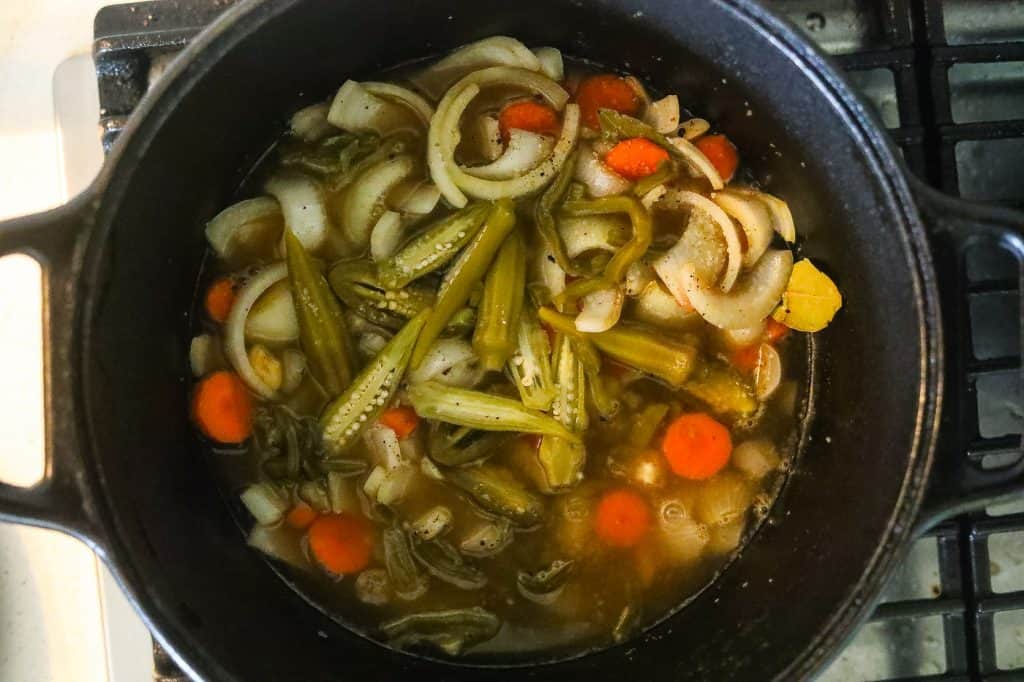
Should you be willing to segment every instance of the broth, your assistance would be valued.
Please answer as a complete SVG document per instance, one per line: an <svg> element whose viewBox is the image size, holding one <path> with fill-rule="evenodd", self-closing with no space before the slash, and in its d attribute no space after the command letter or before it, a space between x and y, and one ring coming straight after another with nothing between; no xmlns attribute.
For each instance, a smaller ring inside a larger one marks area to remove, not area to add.
<svg viewBox="0 0 1024 682"><path fill-rule="evenodd" d="M775 277L785 285L750 325L735 324L741 289L773 286L765 258L791 258L778 200L737 179L719 193L721 157L715 147L699 148L709 126L663 99L654 104L640 83L573 62L560 79L575 96L560 108L544 98L556 65L549 51L533 73L518 41L495 37L470 46L432 68L387 74L389 82L419 89L425 103L372 83L344 85L332 105L305 108L253 175L251 184L273 194L233 206L210 222L211 259L199 335L190 350L198 383L192 411L211 448L218 475L244 504L239 507L251 545L271 556L276 569L319 608L370 637L435 656L501 662L573 655L625 640L687 602L735 555L773 501L792 459L807 356L805 336L788 332L833 314L805 308L791 264ZM466 76L496 62L516 67L509 82L490 83L455 122L463 140L446 142L433 128ZM553 163L536 187L507 201L481 201L482 189L518 181L556 157L576 103L584 116L568 171ZM738 258L734 299L681 287L676 266L697 266L721 288ZM445 166L430 154L447 143L464 170L488 169L488 183L445 184ZM587 92L615 109L614 93L634 92L615 119L588 130ZM547 201L559 232L555 244L539 225ZM447 223L455 228L416 251ZM518 82L524 71L549 83ZM645 219L652 234L636 248ZM454 208L462 189L470 200L466 208ZM757 220L769 220L768 236L758 232ZM564 263L579 277L565 279ZM563 179L564 196L551 198Z"/></svg>

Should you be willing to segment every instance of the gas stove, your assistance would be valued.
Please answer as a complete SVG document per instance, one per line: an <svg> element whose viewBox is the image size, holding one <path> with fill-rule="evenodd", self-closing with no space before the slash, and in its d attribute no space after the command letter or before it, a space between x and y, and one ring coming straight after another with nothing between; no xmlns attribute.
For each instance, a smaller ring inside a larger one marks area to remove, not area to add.
<svg viewBox="0 0 1024 682"><path fill-rule="evenodd" d="M833 56L877 113L914 173L942 191L974 200L1024 206L1024 3L1019 0L775 0L769 3ZM1024 499L960 517L939 526L916 542L900 570L893 576L874 615L821 678L825 680L985 680L1024 679ZM1021 457L1020 264L1011 253L993 244L976 244L964 253L948 253L937 243L936 259L960 322L954 361L966 370L966 383L953 387L952 416L945 421L941 455L967 457L984 468L1006 467ZM96 17L94 52L104 150L109 150L136 104L178 51L233 0L162 0L103 8ZM164 653L157 651L157 676L169 681L179 676Z"/></svg>

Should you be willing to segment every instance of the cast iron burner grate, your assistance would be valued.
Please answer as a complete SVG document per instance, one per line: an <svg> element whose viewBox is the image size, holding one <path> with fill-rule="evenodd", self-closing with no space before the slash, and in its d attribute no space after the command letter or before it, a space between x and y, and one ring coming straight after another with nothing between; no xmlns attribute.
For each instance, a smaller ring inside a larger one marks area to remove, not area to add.
<svg viewBox="0 0 1024 682"><path fill-rule="evenodd" d="M1024 207L1024 3L1016 0L775 0L770 3L830 53L877 111L914 173L945 193L988 202ZM915 544L872 617L823 677L828 680L971 681L1024 680L1024 499L958 517L935 528ZM1024 416L1021 410L1021 265L1013 254L994 243L975 242L961 251L933 237L943 297L948 306L949 361L956 371L940 442L947 455L963 457L981 469L1010 467L1019 463ZM108 150L143 94L177 52L234 0L161 0L103 8L96 16L94 54L99 90L104 149ZM184 679L162 651L156 655L157 677L166 680Z"/></svg>

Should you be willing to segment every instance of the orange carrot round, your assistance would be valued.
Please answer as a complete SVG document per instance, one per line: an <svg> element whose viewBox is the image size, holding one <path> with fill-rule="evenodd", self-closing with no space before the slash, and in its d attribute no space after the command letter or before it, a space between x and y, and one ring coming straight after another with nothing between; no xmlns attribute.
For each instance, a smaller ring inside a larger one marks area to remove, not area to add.
<svg viewBox="0 0 1024 682"><path fill-rule="evenodd" d="M370 560L373 545L372 528L366 519L347 513L320 516L308 527L308 543L310 551L320 566L335 575L344 575L358 572L367 566Z"/></svg>
<svg viewBox="0 0 1024 682"><path fill-rule="evenodd" d="M197 386L193 400L193 416L200 430L208 437L222 443L240 443L246 440L251 433L252 411L252 400L244 384L235 373L228 371L217 371L204 378Z"/></svg>
<svg viewBox="0 0 1024 682"><path fill-rule="evenodd" d="M634 546L644 537L650 527L650 513L646 501L639 495L627 489L617 489L607 492L599 501L594 518L595 533L608 545L622 548Z"/></svg>
<svg viewBox="0 0 1024 682"><path fill-rule="evenodd" d="M739 164L739 159L737 149L725 135L706 135L698 139L695 144L698 148L708 159L716 169L724 182L729 182L733 176Z"/></svg>
<svg viewBox="0 0 1024 682"><path fill-rule="evenodd" d="M696 480L704 480L716 474L728 463L732 449L731 437L727 428L706 413L689 413L678 416L670 425L663 440L662 450L673 472L680 477Z"/></svg>
<svg viewBox="0 0 1024 682"><path fill-rule="evenodd" d="M783 324L777 321L773 318L767 317L764 337L767 342L774 344L782 340L790 333L790 329Z"/></svg>
<svg viewBox="0 0 1024 682"><path fill-rule="evenodd" d="M394 431L399 439L403 439L410 435L417 427L420 419L414 409L410 406L399 406L384 410L379 419L380 423Z"/></svg>
<svg viewBox="0 0 1024 682"><path fill-rule="evenodd" d="M204 302L206 311L210 318L217 322L222 323L227 320L236 297L236 283L229 277L220 277L207 290Z"/></svg>
<svg viewBox="0 0 1024 682"><path fill-rule="evenodd" d="M636 180L650 175L656 172L662 163L668 161L669 155L666 150L647 139L638 137L623 140L616 144L604 157L604 163L615 172L629 180Z"/></svg>
<svg viewBox="0 0 1024 682"><path fill-rule="evenodd" d="M587 78L580 82L575 94L575 99L579 106L583 124L597 130L600 126L598 114L600 109L611 109L627 115L634 115L639 112L641 101L634 88L622 78L612 74L599 74Z"/></svg>
<svg viewBox="0 0 1024 682"><path fill-rule="evenodd" d="M317 518L318 514L314 509L304 502L298 502L289 512L286 517L286 521L289 526L298 530L303 530L310 526Z"/></svg>
<svg viewBox="0 0 1024 682"><path fill-rule="evenodd" d="M502 109L499 115L499 127L502 139L507 142L511 129L519 129L542 134L554 134L559 132L560 126L557 112L550 106L531 100L524 100L509 104Z"/></svg>

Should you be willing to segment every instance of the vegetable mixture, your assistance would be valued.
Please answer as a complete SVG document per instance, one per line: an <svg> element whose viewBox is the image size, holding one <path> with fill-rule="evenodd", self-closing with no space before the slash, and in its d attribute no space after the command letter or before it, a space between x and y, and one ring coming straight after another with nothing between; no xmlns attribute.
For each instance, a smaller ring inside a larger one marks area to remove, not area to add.
<svg viewBox="0 0 1024 682"><path fill-rule="evenodd" d="M824 329L842 305L834 282L794 250L796 226L785 201L746 181L738 149L703 118L687 118L676 93L655 100L636 78L565 65L558 50L495 36L459 49L424 69L397 73L389 82L346 81L331 100L299 110L257 176L263 193L228 207L209 222L205 233L216 257L204 281L202 332L192 340L193 419L252 520L248 540L341 619L392 645L444 656L510 656L582 650L621 641L686 601L738 550L753 520L765 514L790 459L807 347L799 334Z"/></svg>

